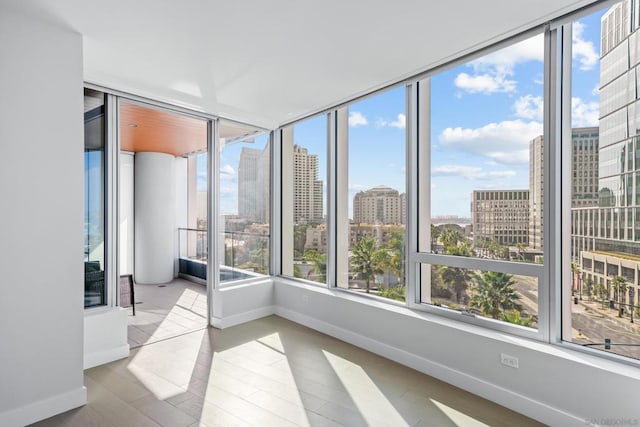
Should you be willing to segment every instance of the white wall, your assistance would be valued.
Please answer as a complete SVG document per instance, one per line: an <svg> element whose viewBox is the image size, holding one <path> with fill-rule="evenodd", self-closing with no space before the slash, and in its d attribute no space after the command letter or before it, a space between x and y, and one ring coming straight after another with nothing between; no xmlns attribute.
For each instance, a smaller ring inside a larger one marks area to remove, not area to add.
<svg viewBox="0 0 640 427"><path fill-rule="evenodd" d="M24 425L83 404L87 401L83 385L83 206L84 190L83 167L83 103L82 38L76 33L12 13L0 6L0 155L0 376L0 426Z"/></svg>
<svg viewBox="0 0 640 427"><path fill-rule="evenodd" d="M618 419L638 420L637 394L640 389L640 373L637 368L550 345L527 340L427 314L346 293L308 285L293 284L283 279L275 279L274 288L275 313L392 359L496 402L547 424L557 426L585 426L585 420ZM500 364L500 352L519 357L519 369L514 369Z"/></svg>
<svg viewBox="0 0 640 427"><path fill-rule="evenodd" d="M130 349L127 338L128 316L132 308L126 308L114 307L109 309L104 309L100 308L87 310L84 321L84 359L83 368L87 369L120 359L128 357Z"/></svg>
<svg viewBox="0 0 640 427"><path fill-rule="evenodd" d="M212 313L211 318L211 326L222 329L270 315L275 313L273 290L273 280L270 278L263 279L249 284L239 285L213 290L212 295L211 309Z"/></svg>

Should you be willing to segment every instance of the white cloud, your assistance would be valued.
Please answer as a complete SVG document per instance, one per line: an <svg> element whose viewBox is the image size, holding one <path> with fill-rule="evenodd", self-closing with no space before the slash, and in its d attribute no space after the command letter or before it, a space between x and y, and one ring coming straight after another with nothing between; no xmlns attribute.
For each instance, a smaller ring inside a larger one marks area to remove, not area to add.
<svg viewBox="0 0 640 427"><path fill-rule="evenodd" d="M580 98L576 97L572 97L571 107L572 105L572 127L581 127L598 126L599 122L598 118L599 114L599 103L592 101L593 102L584 101Z"/></svg>
<svg viewBox="0 0 640 427"><path fill-rule="evenodd" d="M349 113L348 121L349 127L354 127L367 125L368 121L366 117L361 113L357 111L353 111Z"/></svg>
<svg viewBox="0 0 640 427"><path fill-rule="evenodd" d="M457 87L469 93L483 93L488 94L498 92L515 92L518 83L511 78L514 74L514 68L518 64L530 61L543 61L544 53L543 35L541 34L510 46L473 61L469 65L473 70L473 74L459 73L454 82Z"/></svg>
<svg viewBox="0 0 640 427"><path fill-rule="evenodd" d="M439 137L439 141L442 148L466 152L482 156L501 164L527 164L529 160L529 142L534 138L542 134L543 130L542 123L534 121L527 122L520 120L515 120L488 124L478 128L446 128Z"/></svg>
<svg viewBox="0 0 640 427"><path fill-rule="evenodd" d="M390 122L382 118L378 118L375 123L375 127L378 128L389 127L393 127L401 129L406 129L406 114L399 113L395 121Z"/></svg>
<svg viewBox="0 0 640 427"><path fill-rule="evenodd" d="M469 93L484 93L486 94L498 92L514 92L517 85L516 81L507 79L507 75L489 74L472 75L465 73L459 73L456 77L454 82L455 86Z"/></svg>
<svg viewBox="0 0 640 427"><path fill-rule="evenodd" d="M599 56L592 41L583 40L583 36L585 25L577 20L572 27L573 31L572 38L572 55L573 59L578 61L580 65L579 68L584 71L592 69L598 62Z"/></svg>
<svg viewBox="0 0 640 427"><path fill-rule="evenodd" d="M223 180L231 180L233 179L235 175L235 171L233 167L231 165L227 164L220 168L220 179Z"/></svg>
<svg viewBox="0 0 640 427"><path fill-rule="evenodd" d="M432 171L432 176L460 176L469 180L491 180L507 178L515 176L516 172L512 170L484 171L481 167L473 166L449 165L441 165L435 167Z"/></svg>
<svg viewBox="0 0 640 427"><path fill-rule="evenodd" d="M396 120L389 123L389 126L394 127L401 129L405 129L406 127L406 115L401 113L399 115L398 113Z"/></svg>
<svg viewBox="0 0 640 427"><path fill-rule="evenodd" d="M543 119L543 98L540 96L528 95L521 97L514 103L513 107L518 117L531 120L542 121Z"/></svg>
<svg viewBox="0 0 640 427"><path fill-rule="evenodd" d="M592 90L591 94L594 96L599 96L599 84L596 84L594 88Z"/></svg>

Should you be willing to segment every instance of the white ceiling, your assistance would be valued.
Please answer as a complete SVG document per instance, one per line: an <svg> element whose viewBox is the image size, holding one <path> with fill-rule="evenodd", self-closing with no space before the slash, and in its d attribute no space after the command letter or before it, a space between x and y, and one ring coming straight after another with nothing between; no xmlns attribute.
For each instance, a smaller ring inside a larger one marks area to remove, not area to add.
<svg viewBox="0 0 640 427"><path fill-rule="evenodd" d="M84 72L86 81L269 128L332 105L426 69L477 47L498 40L594 1L590 0L463 0L451 1L407 0L184 0L2 0L4 6L71 28L84 36Z"/></svg>

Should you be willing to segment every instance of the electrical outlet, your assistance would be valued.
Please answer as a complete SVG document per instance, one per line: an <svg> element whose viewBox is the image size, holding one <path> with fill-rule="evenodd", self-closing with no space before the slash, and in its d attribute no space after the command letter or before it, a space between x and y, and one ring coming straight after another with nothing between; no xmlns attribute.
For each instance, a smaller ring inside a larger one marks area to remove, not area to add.
<svg viewBox="0 0 640 427"><path fill-rule="evenodd" d="M519 358L502 353L501 354L501 363L504 365L517 369L519 366Z"/></svg>
<svg viewBox="0 0 640 427"><path fill-rule="evenodd" d="M304 303L308 303L309 299L309 296L307 295L303 295L302 298L302 302Z"/></svg>

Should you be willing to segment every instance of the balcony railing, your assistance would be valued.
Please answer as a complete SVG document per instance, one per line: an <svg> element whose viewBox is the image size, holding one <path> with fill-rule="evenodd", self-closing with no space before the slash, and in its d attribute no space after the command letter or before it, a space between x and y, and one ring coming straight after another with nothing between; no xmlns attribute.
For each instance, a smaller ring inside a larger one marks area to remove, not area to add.
<svg viewBox="0 0 640 427"><path fill-rule="evenodd" d="M268 274L269 270L269 234L240 231L227 231L220 233L220 238L217 243L221 254L220 260L220 282L238 280ZM207 229L179 228L179 273L201 279L206 281L206 268L208 256Z"/></svg>

